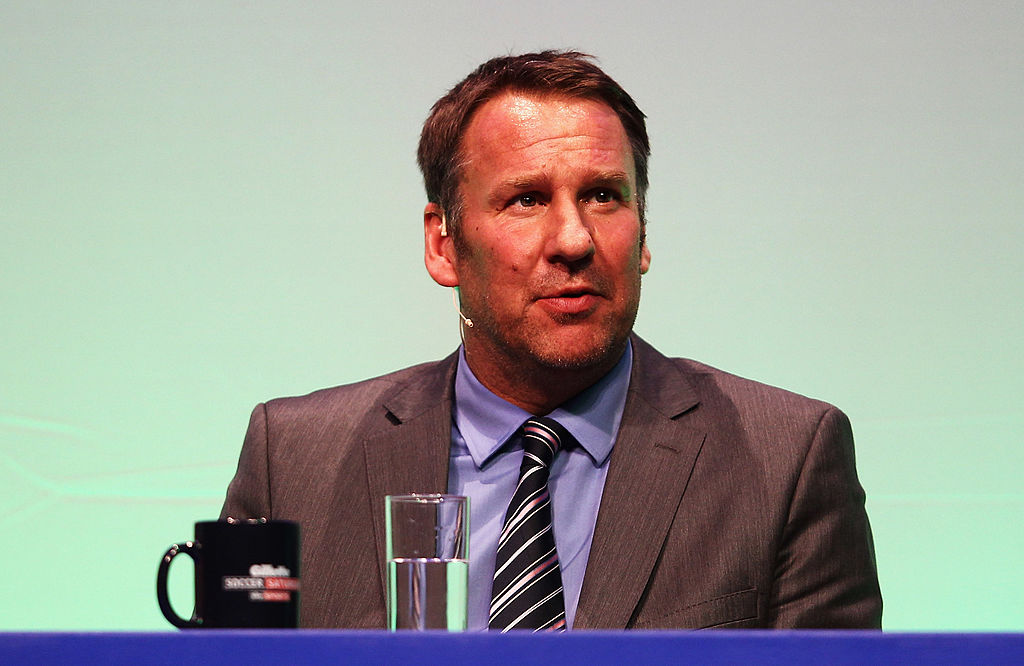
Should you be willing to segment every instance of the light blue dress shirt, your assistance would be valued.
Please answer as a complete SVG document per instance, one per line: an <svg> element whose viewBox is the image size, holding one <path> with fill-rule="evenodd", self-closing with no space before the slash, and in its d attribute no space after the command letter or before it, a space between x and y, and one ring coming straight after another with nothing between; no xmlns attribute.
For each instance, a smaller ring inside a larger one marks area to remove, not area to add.
<svg viewBox="0 0 1024 666"><path fill-rule="evenodd" d="M452 435L448 484L449 492L470 497L470 524L468 620L469 630L487 629L497 541L511 497L517 484L523 454L521 446L503 446L531 414L493 394L477 380L467 365L463 349L460 354L455 383ZM616 366L597 383L548 414L566 428L581 443L581 447L558 452L549 477L555 539L561 567L568 627L572 628L588 558L610 456L624 408L632 364L632 350L629 344Z"/></svg>

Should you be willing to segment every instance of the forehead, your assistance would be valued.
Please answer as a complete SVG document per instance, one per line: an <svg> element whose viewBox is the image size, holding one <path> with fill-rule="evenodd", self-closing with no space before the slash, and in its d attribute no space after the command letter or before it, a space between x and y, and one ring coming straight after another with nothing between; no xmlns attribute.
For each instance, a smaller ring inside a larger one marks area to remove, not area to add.
<svg viewBox="0 0 1024 666"><path fill-rule="evenodd" d="M472 171L487 170L504 165L509 167L524 166L529 162L535 167L566 160L598 162L634 173L631 148L624 127L615 112L603 102L591 99L513 91L506 91L483 104L473 115L462 137L461 152L464 167Z"/></svg>

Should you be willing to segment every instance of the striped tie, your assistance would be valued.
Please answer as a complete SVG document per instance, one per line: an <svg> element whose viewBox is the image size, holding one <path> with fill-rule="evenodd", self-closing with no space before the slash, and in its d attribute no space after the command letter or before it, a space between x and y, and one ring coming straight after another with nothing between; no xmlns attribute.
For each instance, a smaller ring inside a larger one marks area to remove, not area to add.
<svg viewBox="0 0 1024 666"><path fill-rule="evenodd" d="M560 568L553 534L548 484L550 466L556 452L575 441L570 433L554 420L546 417L534 417L526 421L521 429L524 451L519 482L510 502L498 544L488 627L493 630L528 629L536 631L566 631L565 611Z"/></svg>

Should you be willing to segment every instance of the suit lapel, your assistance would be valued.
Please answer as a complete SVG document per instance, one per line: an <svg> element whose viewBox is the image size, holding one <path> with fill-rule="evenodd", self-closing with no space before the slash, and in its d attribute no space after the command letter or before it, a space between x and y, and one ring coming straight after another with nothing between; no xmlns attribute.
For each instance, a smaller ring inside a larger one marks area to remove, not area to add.
<svg viewBox="0 0 1024 666"><path fill-rule="evenodd" d="M643 341L633 336L634 361L629 392L616 443L612 454L574 625L577 629L626 628L648 582L705 438L705 432L688 426L680 416L697 404L696 394L687 379L671 363Z"/></svg>
<svg viewBox="0 0 1024 666"><path fill-rule="evenodd" d="M446 493L448 483L448 468L451 434L452 381L456 364L454 355L441 362L434 372L400 387L383 401L389 426L364 438L368 490L380 570L382 591L386 598L386 553L384 504L387 494Z"/></svg>

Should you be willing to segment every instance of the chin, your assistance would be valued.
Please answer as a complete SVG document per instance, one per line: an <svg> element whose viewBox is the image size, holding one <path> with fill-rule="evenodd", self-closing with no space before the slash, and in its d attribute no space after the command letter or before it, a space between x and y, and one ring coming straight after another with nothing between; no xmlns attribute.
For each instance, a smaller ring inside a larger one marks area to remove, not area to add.
<svg viewBox="0 0 1024 666"><path fill-rule="evenodd" d="M601 340L591 344L580 344L578 340L573 344L545 346L541 349L534 348L531 355L539 365L555 370L579 370L606 365L611 366L618 360L625 346L626 336L619 338Z"/></svg>

